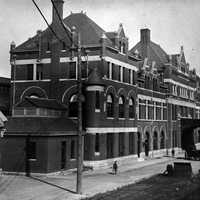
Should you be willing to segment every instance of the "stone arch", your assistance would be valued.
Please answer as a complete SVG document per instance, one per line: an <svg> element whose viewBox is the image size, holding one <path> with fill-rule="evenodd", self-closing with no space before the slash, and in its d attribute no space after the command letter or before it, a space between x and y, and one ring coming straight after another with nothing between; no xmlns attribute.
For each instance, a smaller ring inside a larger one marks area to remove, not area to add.
<svg viewBox="0 0 200 200"><path fill-rule="evenodd" d="M144 129L143 136L144 134L144 144L145 156L148 156L149 155L149 151L151 148L151 130L150 126L146 126Z"/></svg>
<svg viewBox="0 0 200 200"><path fill-rule="evenodd" d="M117 95L116 90L113 86L112 87L111 85L107 87L105 91L104 96L106 97L108 93L112 93L115 97Z"/></svg>
<svg viewBox="0 0 200 200"><path fill-rule="evenodd" d="M123 118L126 117L127 109L127 96L126 92L124 88L120 88L117 93L118 101L118 103L116 104L118 108L118 116L119 118ZM123 104L121 104L122 102L123 100Z"/></svg>
<svg viewBox="0 0 200 200"><path fill-rule="evenodd" d="M167 138L166 133L166 128L162 127L161 126L159 137L160 149L162 149L166 148L166 136Z"/></svg>
<svg viewBox="0 0 200 200"><path fill-rule="evenodd" d="M69 102L69 100L72 95L77 93L77 85L74 85L72 86L66 90L65 91L62 96L62 103L65 103L67 106Z"/></svg>
<svg viewBox="0 0 200 200"><path fill-rule="evenodd" d="M157 127L153 127L152 134L152 141L153 145L152 143L153 150L158 150L159 146L158 148L159 144L159 131Z"/></svg>
<svg viewBox="0 0 200 200"><path fill-rule="evenodd" d="M120 88L117 92L117 94L118 98L120 95L123 95L126 99L127 95L127 94L124 88Z"/></svg>
<svg viewBox="0 0 200 200"><path fill-rule="evenodd" d="M165 126L161 126L160 129L160 133L163 131L165 135L166 140L167 139L167 135L166 128Z"/></svg>
<svg viewBox="0 0 200 200"><path fill-rule="evenodd" d="M37 96L40 98L48 98L46 91L40 87L36 86L33 86L26 88L22 93L20 97L21 102L25 97L30 96L32 95Z"/></svg>
<svg viewBox="0 0 200 200"><path fill-rule="evenodd" d="M136 93L132 90L131 89L128 93L127 98L133 97L135 100L136 102Z"/></svg>
<svg viewBox="0 0 200 200"><path fill-rule="evenodd" d="M143 139L145 139L145 133L148 132L149 132L151 138L151 127L149 126L145 126L144 128L143 135Z"/></svg>

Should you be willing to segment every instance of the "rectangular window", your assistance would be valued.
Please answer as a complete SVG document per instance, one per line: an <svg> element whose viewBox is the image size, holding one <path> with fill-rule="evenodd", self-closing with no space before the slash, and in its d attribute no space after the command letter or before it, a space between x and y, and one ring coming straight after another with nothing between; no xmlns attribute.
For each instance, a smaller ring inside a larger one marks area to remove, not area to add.
<svg viewBox="0 0 200 200"><path fill-rule="evenodd" d="M119 80L119 67L117 65L113 64L112 65L112 71L113 75L112 79L115 80Z"/></svg>
<svg viewBox="0 0 200 200"><path fill-rule="evenodd" d="M135 72L136 71L132 70L132 83L134 86L135 82Z"/></svg>
<svg viewBox="0 0 200 200"><path fill-rule="evenodd" d="M97 133L96 132L95 139L95 152L100 152L99 144L100 144L99 138L99 134Z"/></svg>
<svg viewBox="0 0 200 200"><path fill-rule="evenodd" d="M29 142L28 151L28 158L31 159L36 159L36 142L32 141Z"/></svg>
<svg viewBox="0 0 200 200"><path fill-rule="evenodd" d="M43 64L37 64L36 68L37 66L36 71L36 80L42 80L43 78Z"/></svg>
<svg viewBox="0 0 200 200"><path fill-rule="evenodd" d="M112 71L111 69L112 73L111 79L114 80L116 79L115 74L115 64L112 63L111 67Z"/></svg>
<svg viewBox="0 0 200 200"><path fill-rule="evenodd" d="M28 64L27 67L27 80L33 80L33 64Z"/></svg>
<svg viewBox="0 0 200 200"><path fill-rule="evenodd" d="M100 91L96 91L95 96L95 107L96 109L100 109Z"/></svg>
<svg viewBox="0 0 200 200"><path fill-rule="evenodd" d="M146 100L139 99L139 119L146 119Z"/></svg>
<svg viewBox="0 0 200 200"><path fill-rule="evenodd" d="M161 103L160 102L156 102L156 120L161 120Z"/></svg>
<svg viewBox="0 0 200 200"><path fill-rule="evenodd" d="M121 77L122 73L121 71L122 69L121 65L120 67L119 65L119 69L118 80L121 81L122 81L122 75Z"/></svg>
<svg viewBox="0 0 200 200"><path fill-rule="evenodd" d="M125 140L124 142L125 138L124 133L122 132L120 133L119 134L119 156L124 156L125 145L124 144Z"/></svg>
<svg viewBox="0 0 200 200"><path fill-rule="evenodd" d="M132 77L131 73L131 69L128 69L128 83L131 83L131 75Z"/></svg>
<svg viewBox="0 0 200 200"><path fill-rule="evenodd" d="M134 142L135 144L134 139L134 133L131 133L130 131L129 136L129 154L134 154Z"/></svg>
<svg viewBox="0 0 200 200"><path fill-rule="evenodd" d="M176 105L171 104L173 105L171 105L172 109L171 108L172 115L172 120L176 120Z"/></svg>
<svg viewBox="0 0 200 200"><path fill-rule="evenodd" d="M154 118L154 111L153 102L148 100L148 118L149 120L153 120Z"/></svg>
<svg viewBox="0 0 200 200"><path fill-rule="evenodd" d="M71 150L70 157L71 159L75 159L75 141L73 139L71 142Z"/></svg>
<svg viewBox="0 0 200 200"><path fill-rule="evenodd" d="M123 67L123 82L126 82L126 68Z"/></svg>
<svg viewBox="0 0 200 200"><path fill-rule="evenodd" d="M81 66L82 72L81 70L82 73L82 78L87 78L87 62L85 61L84 63L83 61Z"/></svg>
<svg viewBox="0 0 200 200"><path fill-rule="evenodd" d="M106 65L106 77L109 78L110 78L110 62L107 62Z"/></svg>
<svg viewBox="0 0 200 200"><path fill-rule="evenodd" d="M76 62L70 62L69 65L69 78L72 79L76 79Z"/></svg>
<svg viewBox="0 0 200 200"><path fill-rule="evenodd" d="M163 103L163 120L167 120L167 104L165 103Z"/></svg>

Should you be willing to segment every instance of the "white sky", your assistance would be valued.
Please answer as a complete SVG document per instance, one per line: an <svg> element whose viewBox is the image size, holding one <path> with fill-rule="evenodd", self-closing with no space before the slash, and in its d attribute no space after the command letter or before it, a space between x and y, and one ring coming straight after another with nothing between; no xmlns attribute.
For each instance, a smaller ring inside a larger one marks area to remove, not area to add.
<svg viewBox="0 0 200 200"><path fill-rule="evenodd" d="M151 39L162 47L168 54L179 53L181 44L183 45L187 62L189 62L191 68L196 68L196 69L200 75L200 0L65 0L64 9L64 17L68 16L72 10L72 12L79 12L82 10L93 20L106 31L115 31L118 29L119 23L122 23L129 40L129 46L130 48L136 44L140 39L140 28L149 28L151 31ZM0 15L0 25L1 29L0 34L0 76L10 77L9 50L10 42L13 41L18 45L30 37L34 36L37 30L40 29L44 30L47 26L34 6L31 0L14 0L10 1L6 0L0 0L0 6L1 10ZM50 23L51 19L52 8L50 0L35 0Z"/></svg>

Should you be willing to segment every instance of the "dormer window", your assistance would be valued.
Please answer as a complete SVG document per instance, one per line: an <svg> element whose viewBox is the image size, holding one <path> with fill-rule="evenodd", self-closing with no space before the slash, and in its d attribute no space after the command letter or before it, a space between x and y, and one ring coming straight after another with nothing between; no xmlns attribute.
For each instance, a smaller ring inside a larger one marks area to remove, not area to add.
<svg viewBox="0 0 200 200"><path fill-rule="evenodd" d="M126 46L125 42L119 41L119 49L120 53L121 53L125 54L126 52Z"/></svg>
<svg viewBox="0 0 200 200"><path fill-rule="evenodd" d="M123 43L123 51L122 51L125 55L126 51L126 45L127 44Z"/></svg>

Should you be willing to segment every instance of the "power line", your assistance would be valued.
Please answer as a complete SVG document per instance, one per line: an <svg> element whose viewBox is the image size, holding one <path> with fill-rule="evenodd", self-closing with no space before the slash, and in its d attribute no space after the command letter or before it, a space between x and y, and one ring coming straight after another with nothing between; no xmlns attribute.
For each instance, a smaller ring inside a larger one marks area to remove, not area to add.
<svg viewBox="0 0 200 200"><path fill-rule="evenodd" d="M63 20L60 15L57 8L54 3L53 0L51 0L53 7L55 10L59 20L61 24L67 35L71 42L73 42L72 40L72 36L69 34L69 32L72 33L70 29L71 28L66 27L66 26L63 22Z"/></svg>
<svg viewBox="0 0 200 200"><path fill-rule="evenodd" d="M32 0L32 1L36 7L43 18L47 25L55 36L61 43L65 42L61 40L57 35L51 26L50 26L42 12L34 0Z"/></svg>

